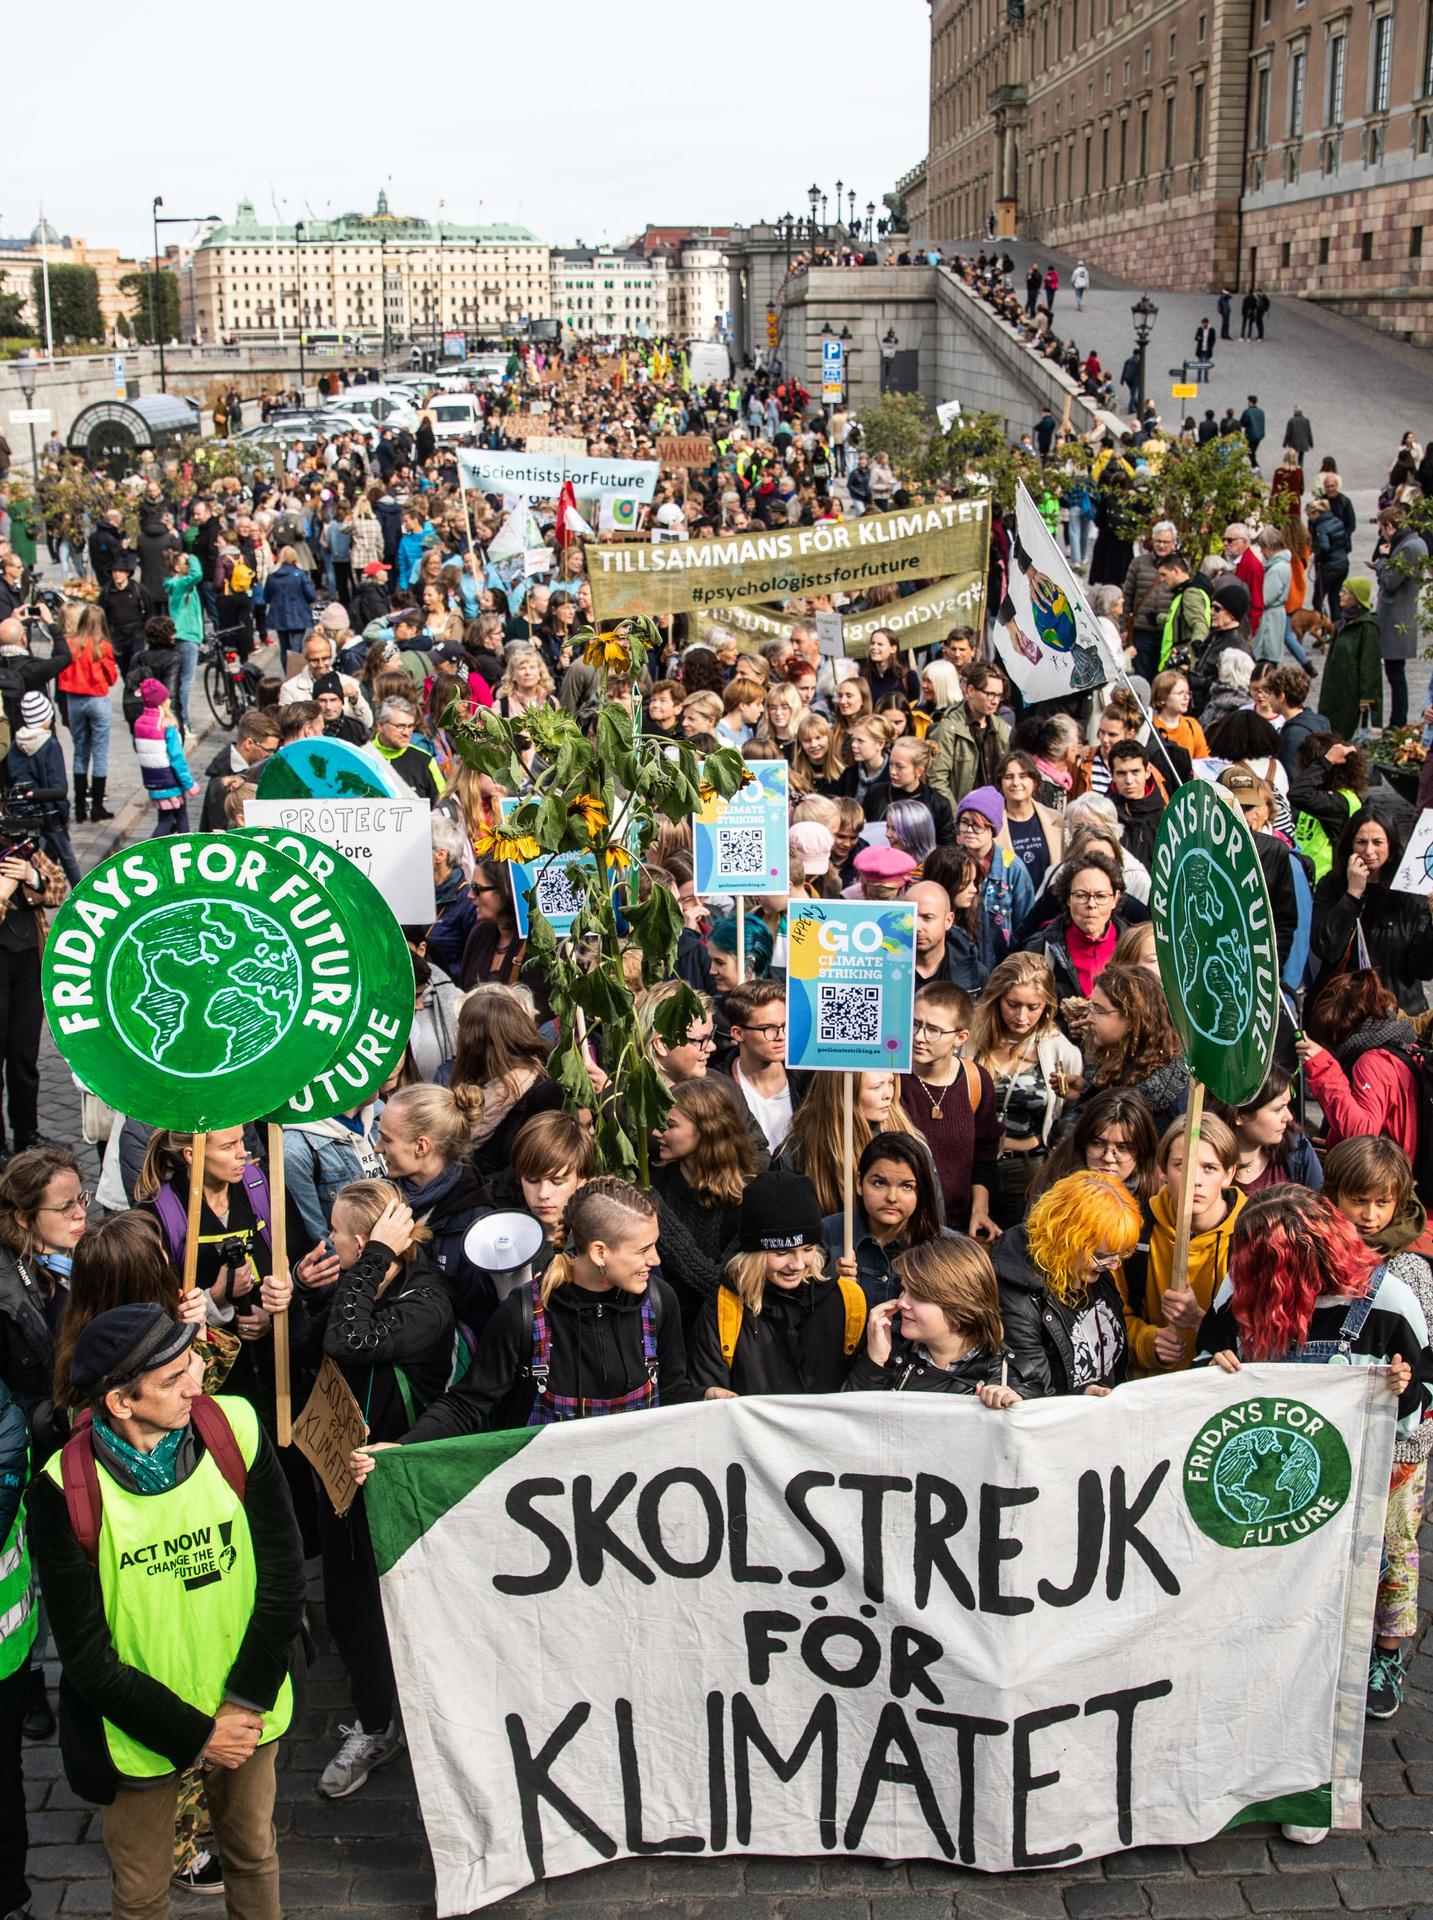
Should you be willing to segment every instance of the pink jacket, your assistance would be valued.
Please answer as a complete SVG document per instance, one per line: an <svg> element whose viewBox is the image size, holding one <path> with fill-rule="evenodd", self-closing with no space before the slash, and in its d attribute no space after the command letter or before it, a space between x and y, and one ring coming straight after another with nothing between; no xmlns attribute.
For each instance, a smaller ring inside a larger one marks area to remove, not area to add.
<svg viewBox="0 0 1433 1920"><path fill-rule="evenodd" d="M1413 1073L1404 1062L1385 1050L1374 1049L1362 1054L1349 1075L1330 1052L1324 1051L1305 1064L1309 1082L1328 1122L1328 1144L1333 1147L1345 1138L1386 1135L1398 1143L1412 1160L1417 1140L1417 1093Z"/></svg>

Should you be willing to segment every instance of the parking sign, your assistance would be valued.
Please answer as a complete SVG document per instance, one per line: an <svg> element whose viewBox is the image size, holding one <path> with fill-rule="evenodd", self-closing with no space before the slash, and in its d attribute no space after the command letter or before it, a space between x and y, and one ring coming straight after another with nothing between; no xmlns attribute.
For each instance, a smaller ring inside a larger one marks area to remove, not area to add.
<svg viewBox="0 0 1433 1920"><path fill-rule="evenodd" d="M839 404L843 396L844 378L844 343L838 338L824 338L822 342L822 404Z"/></svg>

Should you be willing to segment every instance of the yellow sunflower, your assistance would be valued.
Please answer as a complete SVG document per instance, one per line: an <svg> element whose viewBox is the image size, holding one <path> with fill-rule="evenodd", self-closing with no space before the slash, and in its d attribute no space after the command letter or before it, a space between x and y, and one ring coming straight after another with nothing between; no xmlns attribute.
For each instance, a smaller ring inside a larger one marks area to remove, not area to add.
<svg viewBox="0 0 1433 1920"><path fill-rule="evenodd" d="M616 845L607 848L606 855L607 865L622 871L632 864L632 856L626 848Z"/></svg>
<svg viewBox="0 0 1433 1920"><path fill-rule="evenodd" d="M584 664L599 668L605 667L625 675L631 671L631 654L624 638L614 634L606 636L597 635L588 644L583 654Z"/></svg>
<svg viewBox="0 0 1433 1920"><path fill-rule="evenodd" d="M577 797L571 804L573 813L581 819L589 837L594 837L608 826L609 818L605 805L597 795L584 794Z"/></svg>
<svg viewBox="0 0 1433 1920"><path fill-rule="evenodd" d="M536 838L529 833L507 831L502 825L482 827L474 841L474 851L480 857L490 856L499 861L529 862L540 857L541 848Z"/></svg>

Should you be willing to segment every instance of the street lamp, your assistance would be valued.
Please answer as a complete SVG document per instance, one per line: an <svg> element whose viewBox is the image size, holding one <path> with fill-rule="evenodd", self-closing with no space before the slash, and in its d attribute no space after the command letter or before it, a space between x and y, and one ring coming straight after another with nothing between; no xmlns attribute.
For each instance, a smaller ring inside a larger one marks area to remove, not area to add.
<svg viewBox="0 0 1433 1920"><path fill-rule="evenodd" d="M28 353L19 357L14 364L26 410L33 415L33 401L36 390L38 365ZM35 530L33 517L40 512L40 496L37 448L33 416L28 422L32 467L32 479L34 498L34 506L31 523L32 537Z"/></svg>
<svg viewBox="0 0 1433 1920"><path fill-rule="evenodd" d="M866 208L866 238L869 243L873 237L873 223L876 210L875 203L868 201Z"/></svg>
<svg viewBox="0 0 1433 1920"><path fill-rule="evenodd" d="M1138 390L1135 412L1142 415L1146 396L1146 362L1147 350L1159 309L1145 293L1131 308L1135 329L1135 340L1138 362Z"/></svg>
<svg viewBox="0 0 1433 1920"><path fill-rule="evenodd" d="M153 249L150 294L151 327L155 342L158 346L161 392L167 393L167 377L161 308L158 292L159 255L157 227L162 224L193 225L219 224L219 216L215 214L197 217L161 216L158 210L164 203L162 196L156 195L151 202Z"/></svg>
<svg viewBox="0 0 1433 1920"><path fill-rule="evenodd" d="M300 404L304 399L306 388L305 338L306 316L304 309L304 286L302 244L302 237L306 230L306 223L300 220L295 223L294 229L297 282L296 286L295 305L299 352L300 388Z"/></svg>
<svg viewBox="0 0 1433 1920"><path fill-rule="evenodd" d="M816 236L816 219L817 207L821 196L819 186L813 183L809 189L807 195L810 206L810 234L814 246Z"/></svg>
<svg viewBox="0 0 1433 1920"><path fill-rule="evenodd" d="M880 390L883 394L889 390L894 358L898 345L898 338L892 326L880 339L881 363L881 385Z"/></svg>
<svg viewBox="0 0 1433 1920"><path fill-rule="evenodd" d="M858 234L859 228L856 220L855 209L856 196L854 188L847 190L848 212L848 229Z"/></svg>

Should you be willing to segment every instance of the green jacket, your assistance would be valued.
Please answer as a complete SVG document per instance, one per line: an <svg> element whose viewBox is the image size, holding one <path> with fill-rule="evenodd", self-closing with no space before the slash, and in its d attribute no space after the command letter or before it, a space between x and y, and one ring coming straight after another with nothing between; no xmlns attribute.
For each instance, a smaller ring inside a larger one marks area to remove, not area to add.
<svg viewBox="0 0 1433 1920"><path fill-rule="evenodd" d="M186 556L186 571L167 576L164 582L170 617L173 621L178 640L199 644L203 643L203 607L199 591L201 576L200 562L193 554Z"/></svg>
<svg viewBox="0 0 1433 1920"><path fill-rule="evenodd" d="M951 707L927 737L934 750L928 779L932 789L949 797L953 808L973 789L986 783L986 770L982 765L980 751L964 703ZM996 714L990 722L1000 757L1009 751L1010 733L1009 725Z"/></svg>
<svg viewBox="0 0 1433 1920"><path fill-rule="evenodd" d="M1380 728L1383 722L1383 674L1377 618L1371 613L1360 610L1339 627L1329 647L1319 691L1319 707L1334 731L1349 740L1359 726L1361 710L1368 708L1368 725Z"/></svg>

